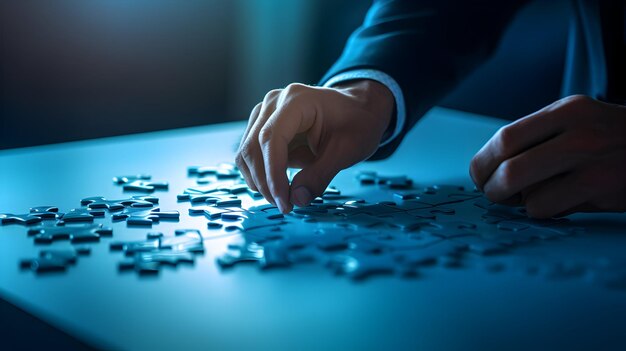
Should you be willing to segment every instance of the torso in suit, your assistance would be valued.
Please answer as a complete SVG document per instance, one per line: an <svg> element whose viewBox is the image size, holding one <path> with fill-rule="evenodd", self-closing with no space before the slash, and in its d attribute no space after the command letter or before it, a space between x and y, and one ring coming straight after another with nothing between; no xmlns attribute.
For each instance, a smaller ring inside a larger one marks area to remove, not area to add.
<svg viewBox="0 0 626 351"><path fill-rule="evenodd" d="M323 78L322 83L340 73L356 69L367 68L378 70L387 74L396 80L402 90L406 106L406 119L400 136L378 149L372 159L386 158L395 150L404 136L426 111L430 109L470 72L487 59L494 52L502 33L519 9L529 1L521 0L499 1L384 0L375 2L368 13L362 26L355 31L349 40L341 57ZM622 104L626 103L626 26L624 20L626 0L574 0L568 43L563 91L563 95L584 94L604 101Z"/></svg>

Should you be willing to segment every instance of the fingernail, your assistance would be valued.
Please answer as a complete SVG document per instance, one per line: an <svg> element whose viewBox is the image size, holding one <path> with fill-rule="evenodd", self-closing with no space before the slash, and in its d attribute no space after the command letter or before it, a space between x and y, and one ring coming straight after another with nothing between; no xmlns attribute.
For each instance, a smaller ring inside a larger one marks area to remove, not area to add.
<svg viewBox="0 0 626 351"><path fill-rule="evenodd" d="M291 198L292 203L298 206L305 206L309 204L311 202L312 198L311 194L306 187L302 186L298 187L292 191Z"/></svg>
<svg viewBox="0 0 626 351"><path fill-rule="evenodd" d="M285 206L283 202L280 198L276 198L275 201L276 199L277 206L279 210L281 213L285 213L286 206Z"/></svg>

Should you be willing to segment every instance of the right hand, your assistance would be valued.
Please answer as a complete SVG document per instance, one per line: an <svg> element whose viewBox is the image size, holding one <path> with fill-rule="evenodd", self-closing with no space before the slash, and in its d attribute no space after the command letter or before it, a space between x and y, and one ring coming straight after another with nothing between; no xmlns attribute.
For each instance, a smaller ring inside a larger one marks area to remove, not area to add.
<svg viewBox="0 0 626 351"><path fill-rule="evenodd" d="M321 195L338 172L367 158L375 152L391 120L394 108L394 97L386 86L371 80L354 80L332 88L315 87L294 83L283 89L273 90L267 93L263 101L254 107L236 157L236 163L249 187L254 191L258 191L271 203L277 206L283 214L292 211L293 205L306 206L316 197ZM301 168L290 184L286 172L288 167Z"/></svg>

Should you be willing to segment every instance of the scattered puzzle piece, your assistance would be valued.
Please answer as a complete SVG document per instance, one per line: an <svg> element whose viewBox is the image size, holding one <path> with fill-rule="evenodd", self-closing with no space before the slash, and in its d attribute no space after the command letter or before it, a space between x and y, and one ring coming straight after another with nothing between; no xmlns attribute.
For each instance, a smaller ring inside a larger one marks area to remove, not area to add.
<svg viewBox="0 0 626 351"><path fill-rule="evenodd" d="M365 171L361 171L357 176L357 178L362 185L377 184L384 187L388 187L394 189L406 189L411 188L413 184L411 179L405 176L382 176L377 174L377 172Z"/></svg>
<svg viewBox="0 0 626 351"><path fill-rule="evenodd" d="M123 251L128 259L119 263L119 270L133 270L140 274L157 274L163 266L172 266L176 267L180 264L195 264L195 255L204 253L203 239L199 230L191 229L180 229L175 231L175 235L171 237L164 236L160 233L148 233L146 239L142 241L114 242L110 244L111 251Z"/></svg>
<svg viewBox="0 0 626 351"><path fill-rule="evenodd" d="M158 222L161 220L169 220L178 221L180 215L178 211L162 211L157 207L150 208L136 207L126 207L123 211L112 214L113 221L126 220L128 225L146 225L150 226L154 223Z"/></svg>
<svg viewBox="0 0 626 351"><path fill-rule="evenodd" d="M0 213L0 224L4 225L9 224L13 224L30 225L38 223L42 221L41 217L34 213L20 214Z"/></svg>
<svg viewBox="0 0 626 351"><path fill-rule="evenodd" d="M135 174L137 175L123 176L119 176L113 177L113 182L116 184L120 185L136 181L138 180L143 181L151 180L151 175L147 174Z"/></svg>
<svg viewBox="0 0 626 351"><path fill-rule="evenodd" d="M115 211L119 211L125 208L130 206L135 207L151 207L158 203L158 198L150 196L132 196L131 198L118 200L108 200L100 196L86 198L81 200L81 206L87 206L88 209L106 209L111 212Z"/></svg>
<svg viewBox="0 0 626 351"><path fill-rule="evenodd" d="M59 212L59 208L54 206L37 206L39 207L34 207L30 208L30 214L37 216L43 219L57 219L63 216L63 215L64 214Z"/></svg>
<svg viewBox="0 0 626 351"><path fill-rule="evenodd" d="M47 250L42 250L37 258L31 259L25 259L20 262L20 267L23 269L28 269L38 273L61 272L66 271L70 265L75 265L79 256L89 255L91 251L89 248L83 247L78 247L78 248Z"/></svg>
<svg viewBox="0 0 626 351"><path fill-rule="evenodd" d="M138 180L134 180L134 181L126 183L122 186L124 191L133 192L145 192L150 193L156 190L167 190L169 187L169 183L165 181L158 181L160 182L152 181Z"/></svg>
<svg viewBox="0 0 626 351"><path fill-rule="evenodd" d="M32 228L28 230L28 235L34 237L35 243L41 243L48 244L58 240L69 240L73 243L92 242L98 242L102 236L112 236L112 229L107 227L103 227L102 224L87 224L89 225L71 226L43 226Z"/></svg>
<svg viewBox="0 0 626 351"><path fill-rule="evenodd" d="M95 218L100 218L104 217L105 213L103 209L76 208L71 210L63 215L61 218L63 222L93 222Z"/></svg>

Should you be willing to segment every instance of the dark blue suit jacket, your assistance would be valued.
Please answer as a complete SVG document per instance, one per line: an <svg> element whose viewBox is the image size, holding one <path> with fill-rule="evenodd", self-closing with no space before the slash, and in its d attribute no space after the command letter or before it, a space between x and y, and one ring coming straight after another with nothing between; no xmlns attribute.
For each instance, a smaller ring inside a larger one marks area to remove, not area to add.
<svg viewBox="0 0 626 351"><path fill-rule="evenodd" d="M333 76L342 72L362 68L370 68L382 71L394 78L402 88L407 112L406 121L401 135L390 143L380 148L370 159L387 158L397 147L406 133L412 128L422 115L432 107L469 73L488 58L496 49L501 34L519 9L529 1L519 0L446 1L442 0L381 0L374 2L361 26L350 37L342 55L321 81L322 84ZM574 0L565 71L564 95L585 94L602 100L620 103L626 102L626 60L624 39L626 30L624 19L626 4L624 0ZM516 84L503 77L503 84Z"/></svg>

